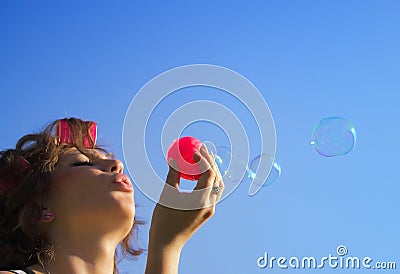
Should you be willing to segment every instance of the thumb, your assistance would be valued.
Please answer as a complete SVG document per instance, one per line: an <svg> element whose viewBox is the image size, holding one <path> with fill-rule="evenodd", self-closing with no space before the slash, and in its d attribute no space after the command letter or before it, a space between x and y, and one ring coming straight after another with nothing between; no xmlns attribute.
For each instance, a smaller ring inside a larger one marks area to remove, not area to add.
<svg viewBox="0 0 400 274"><path fill-rule="evenodd" d="M173 167L176 166L175 161L174 162L171 158L170 160L170 164L169 171L167 176L166 183L171 186L177 188L179 187L180 179L180 173Z"/></svg>

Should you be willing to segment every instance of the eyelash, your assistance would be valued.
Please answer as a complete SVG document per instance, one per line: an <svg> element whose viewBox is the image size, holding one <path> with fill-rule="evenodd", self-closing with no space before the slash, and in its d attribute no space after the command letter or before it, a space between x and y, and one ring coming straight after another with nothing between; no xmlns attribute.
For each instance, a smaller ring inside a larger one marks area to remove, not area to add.
<svg viewBox="0 0 400 274"><path fill-rule="evenodd" d="M93 162L87 161L82 161L84 162L79 162L72 164L75 166L93 166L94 164Z"/></svg>

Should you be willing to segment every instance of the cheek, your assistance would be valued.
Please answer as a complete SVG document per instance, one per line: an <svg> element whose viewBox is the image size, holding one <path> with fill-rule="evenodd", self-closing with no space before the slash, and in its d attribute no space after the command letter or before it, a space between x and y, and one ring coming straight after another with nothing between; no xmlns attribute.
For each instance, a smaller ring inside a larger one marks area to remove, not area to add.
<svg viewBox="0 0 400 274"><path fill-rule="evenodd" d="M84 190L86 185L87 186L89 182L90 184L89 176L85 176L84 172L78 170L77 172L64 172L58 175L53 177L52 183L51 183L55 193L57 191L60 193L65 194L70 193L75 191Z"/></svg>
<svg viewBox="0 0 400 274"><path fill-rule="evenodd" d="M135 212L133 193L127 193L111 190L115 187L109 182L111 178L86 170L75 170L72 172L66 172L54 177L51 190L51 208L59 220L79 222L92 222L97 223L101 221L108 220L117 224L123 220L127 221L134 218Z"/></svg>
<svg viewBox="0 0 400 274"><path fill-rule="evenodd" d="M81 208L85 205L95 204L100 198L100 193L105 191L100 189L103 185L99 183L96 184L96 178L95 174L88 173L87 171L83 172L78 170L73 172L65 172L59 175L54 177L51 184L51 195L52 207L59 209L67 210L69 209L74 210L77 208Z"/></svg>

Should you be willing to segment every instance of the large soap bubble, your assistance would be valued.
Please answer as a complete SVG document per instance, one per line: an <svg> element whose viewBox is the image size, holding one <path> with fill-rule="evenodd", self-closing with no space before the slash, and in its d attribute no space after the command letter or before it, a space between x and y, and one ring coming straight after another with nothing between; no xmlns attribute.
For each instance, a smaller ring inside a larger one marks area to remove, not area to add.
<svg viewBox="0 0 400 274"><path fill-rule="evenodd" d="M322 119L319 123L314 129L312 133L311 145L313 146L317 153L323 156L328 157L332 157L341 155L345 155L351 151L355 145L356 141L356 132L353 124L349 121L343 118L339 117L329 117Z"/></svg>
<svg viewBox="0 0 400 274"><path fill-rule="evenodd" d="M281 171L281 167L279 163L270 156L266 154L263 154L256 157L251 161L247 171L248 171L248 176L252 183L260 186L265 187L270 185L276 181L280 177ZM268 167L260 166L260 164L262 161L264 157L264 162L273 162L272 167L268 175Z"/></svg>
<svg viewBox="0 0 400 274"><path fill-rule="evenodd" d="M215 161L217 164L221 173L223 179L225 183L236 183L240 182L247 177L247 174L242 171L246 170L247 166L244 161L243 161L236 155L232 154L230 148L223 146L217 146L213 152L215 157Z"/></svg>

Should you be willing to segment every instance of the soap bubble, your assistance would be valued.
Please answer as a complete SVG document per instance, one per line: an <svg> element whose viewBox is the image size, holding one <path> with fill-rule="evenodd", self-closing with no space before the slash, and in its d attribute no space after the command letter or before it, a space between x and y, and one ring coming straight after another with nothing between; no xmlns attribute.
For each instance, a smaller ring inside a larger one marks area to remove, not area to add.
<svg viewBox="0 0 400 274"><path fill-rule="evenodd" d="M264 187L268 186L275 182L280 176L281 172L281 167L278 162L268 155L263 154L254 158L250 163L248 170L248 176L253 184ZM260 166L260 162L271 163L272 161L272 166L269 174L266 173L269 171L269 166Z"/></svg>
<svg viewBox="0 0 400 274"><path fill-rule="evenodd" d="M242 161L240 159L237 155L232 154L230 148L223 146L216 146L216 152L213 151L215 159L221 174L222 178L225 183L236 183L240 182L247 177L246 169L247 171L247 165Z"/></svg>
<svg viewBox="0 0 400 274"><path fill-rule="evenodd" d="M353 124L349 121L343 118L339 117L329 117L322 119L319 123L314 129L312 133L311 145L313 146L317 153L323 156L327 157L331 157L335 156L344 155L350 152L353 148L355 144L356 140L356 132Z"/></svg>

